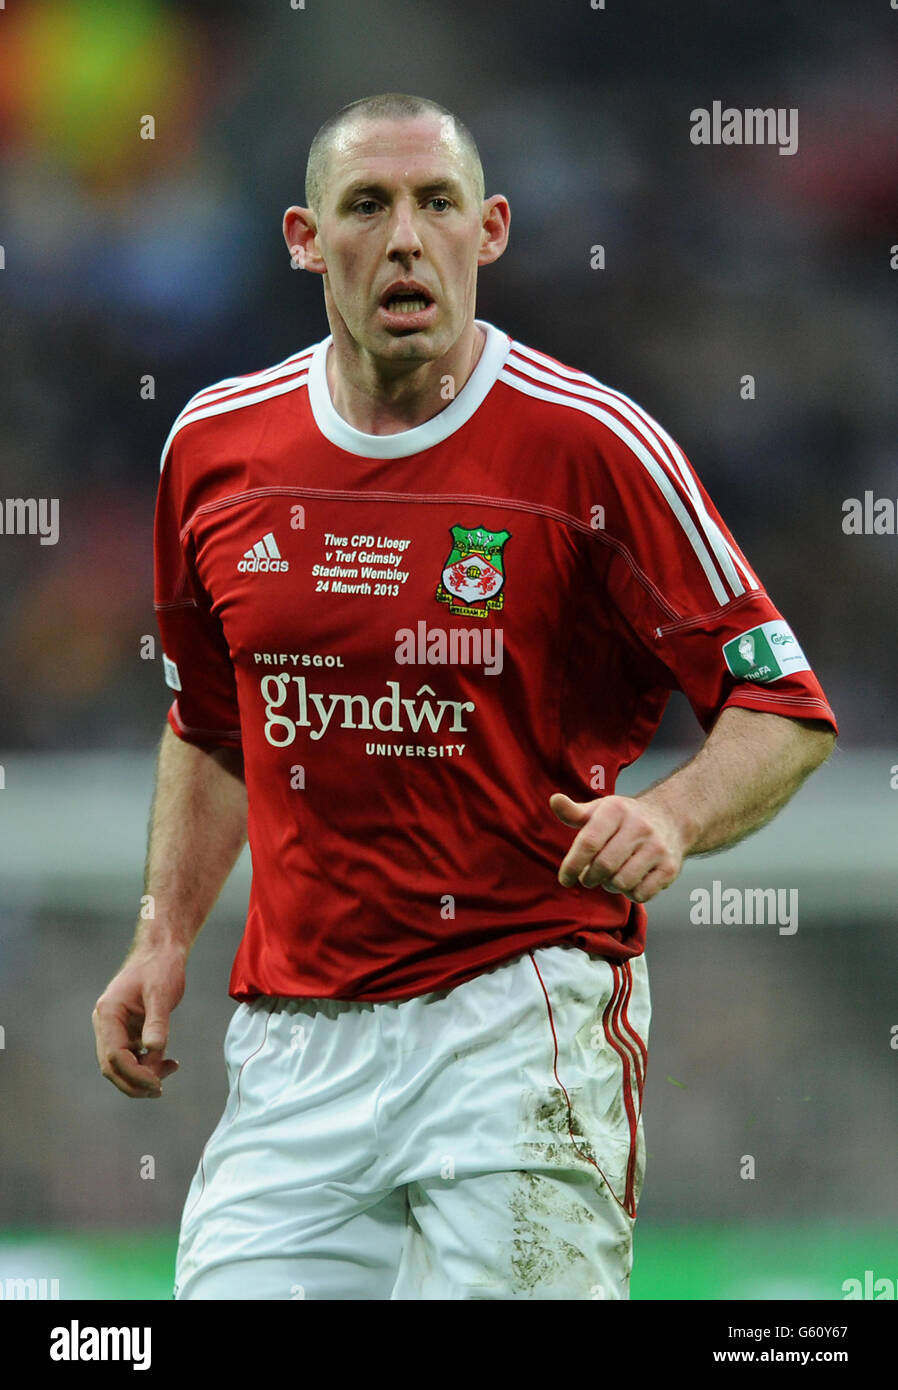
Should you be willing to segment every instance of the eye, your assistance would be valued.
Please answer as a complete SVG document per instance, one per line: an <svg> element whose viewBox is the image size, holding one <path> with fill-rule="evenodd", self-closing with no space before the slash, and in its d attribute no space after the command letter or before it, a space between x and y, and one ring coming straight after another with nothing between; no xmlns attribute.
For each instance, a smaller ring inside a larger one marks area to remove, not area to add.
<svg viewBox="0 0 898 1390"><path fill-rule="evenodd" d="M374 199L365 199L358 202L354 205L354 211L361 212L364 216L368 213L376 211L378 205Z"/></svg>
<svg viewBox="0 0 898 1390"><path fill-rule="evenodd" d="M451 206L449 199L441 195L436 195L428 201L432 204L431 205L439 203L444 205L444 207L435 209L438 211L443 211L447 209Z"/></svg>

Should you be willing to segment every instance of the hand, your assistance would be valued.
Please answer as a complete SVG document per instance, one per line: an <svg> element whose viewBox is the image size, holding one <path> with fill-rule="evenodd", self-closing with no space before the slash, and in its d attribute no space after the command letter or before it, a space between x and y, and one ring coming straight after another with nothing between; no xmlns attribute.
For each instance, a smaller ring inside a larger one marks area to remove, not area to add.
<svg viewBox="0 0 898 1390"><path fill-rule="evenodd" d="M129 1098L158 1098L162 1093L162 1082L179 1067L178 1061L163 1058L168 1039L169 1016L182 997L185 985L184 953L180 950L156 949L130 956L98 1000L92 1015L98 1063L102 1074Z"/></svg>
<svg viewBox="0 0 898 1390"><path fill-rule="evenodd" d="M556 793L548 800L552 811L566 825L579 829L560 867L558 878L562 886L569 887L578 882L588 888L599 886L639 903L648 901L674 881L681 871L684 854L678 826L668 813L642 799L613 795L582 803L575 802L562 793Z"/></svg>

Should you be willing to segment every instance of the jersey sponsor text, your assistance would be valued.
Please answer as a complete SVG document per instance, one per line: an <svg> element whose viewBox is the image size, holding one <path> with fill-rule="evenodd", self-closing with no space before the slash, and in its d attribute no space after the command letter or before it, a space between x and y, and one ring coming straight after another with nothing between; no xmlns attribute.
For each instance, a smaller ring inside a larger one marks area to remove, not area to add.
<svg viewBox="0 0 898 1390"><path fill-rule="evenodd" d="M353 729L416 733L426 724L434 734L445 725L448 732L467 732L462 715L476 707L474 702L439 699L429 685L420 686L413 698L401 698L399 681L386 681L390 693L372 701L363 694L324 694L308 690L305 677L281 673L263 676L260 685L265 705L265 739L274 746L283 747L293 743L300 729L309 727L311 740L320 740L329 729L339 709L343 714L335 727ZM295 698L296 717L285 712L292 685L296 687Z"/></svg>

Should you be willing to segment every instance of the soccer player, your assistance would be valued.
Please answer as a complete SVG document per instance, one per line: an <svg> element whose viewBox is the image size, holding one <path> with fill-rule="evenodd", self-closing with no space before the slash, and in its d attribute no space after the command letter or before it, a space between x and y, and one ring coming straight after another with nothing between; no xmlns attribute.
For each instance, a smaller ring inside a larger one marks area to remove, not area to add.
<svg viewBox="0 0 898 1390"><path fill-rule="evenodd" d="M173 699L160 749L145 885L156 906L94 1010L99 1068L127 1097L158 1097L178 1062L166 1057L170 1014L183 995L187 954L248 834L254 869L249 913L229 985L237 1006L225 1040L230 1097L197 1169L182 1216L174 1295L183 1299L626 1299L644 1160L642 1113L650 1007L645 958L646 903L675 880L686 857L733 843L768 821L833 747L836 720L803 652L673 438L631 399L474 317L477 271L502 255L510 232L507 199L486 197L476 145L461 122L432 101L390 93L351 104L321 127L309 152L305 207L289 207L283 225L292 264L322 278L330 336L269 369L221 381L190 399L165 442L156 516L156 605ZM648 746L673 688L686 693L707 740L682 768L634 798L614 794L616 775Z"/></svg>

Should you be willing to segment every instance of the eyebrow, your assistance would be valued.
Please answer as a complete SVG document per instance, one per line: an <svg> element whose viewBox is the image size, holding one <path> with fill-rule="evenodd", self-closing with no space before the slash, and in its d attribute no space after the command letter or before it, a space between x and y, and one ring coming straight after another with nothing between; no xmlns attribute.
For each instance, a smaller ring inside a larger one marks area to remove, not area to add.
<svg viewBox="0 0 898 1390"><path fill-rule="evenodd" d="M384 201L389 199L390 191L385 185L374 181L368 182L360 181L350 185L340 197L339 204L343 205L364 195L373 195ZM462 184L456 179L446 177L429 181L416 187L414 191L419 195L432 194L443 192L450 192L457 197L463 194Z"/></svg>

